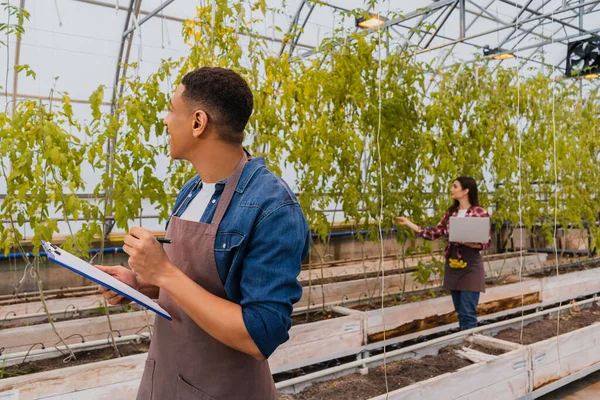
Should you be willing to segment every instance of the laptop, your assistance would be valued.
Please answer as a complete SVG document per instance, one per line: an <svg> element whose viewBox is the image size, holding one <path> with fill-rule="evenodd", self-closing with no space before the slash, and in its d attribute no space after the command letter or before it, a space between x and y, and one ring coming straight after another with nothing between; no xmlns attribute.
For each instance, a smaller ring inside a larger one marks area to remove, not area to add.
<svg viewBox="0 0 600 400"><path fill-rule="evenodd" d="M450 217L449 224L449 242L487 243L489 241L490 227L490 218L484 217Z"/></svg>

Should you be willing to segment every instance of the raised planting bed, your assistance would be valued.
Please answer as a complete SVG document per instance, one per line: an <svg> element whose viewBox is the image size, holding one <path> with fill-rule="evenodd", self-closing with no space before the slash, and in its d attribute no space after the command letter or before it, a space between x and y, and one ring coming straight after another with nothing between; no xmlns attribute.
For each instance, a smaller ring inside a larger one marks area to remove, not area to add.
<svg viewBox="0 0 600 400"><path fill-rule="evenodd" d="M349 382L369 388L357 374L375 372L373 380L380 393L372 399L381 400L386 398L386 388L377 384L381 382L378 369L386 360L389 377L407 367L412 369L421 368L422 381L403 382L394 378L388 380L389 399L410 399L423 398L466 399L470 396L494 396L495 400L524 398L532 393L539 393L572 375L564 375L555 382L534 386L535 379L548 379L536 367L559 371L556 361L560 359L574 375L598 366L595 362L582 369L577 370L585 358L580 349L582 345L588 353L600 355L594 346L598 338L596 324L528 346L524 346L477 333L493 334L522 323L526 326L541 319L546 315L556 315L558 309L551 309L534 314L477 328L471 331L457 333L415 345L365 358L325 370L276 383L278 390L285 394L297 395L309 387L322 381L329 381L324 388L336 388L328 391L334 393L346 383L335 383L333 379L355 374ZM75 398L98 399L110 392L112 400L133 398L141 377L146 355L135 355L116 360L102 361L83 366L72 367L57 375L57 370L0 380L0 395L18 389L21 399L38 398L41 391L49 398ZM424 363L414 362L428 356L438 356L442 348L450 350L457 356L468 359L470 365L456 368L450 372L441 369L436 372L428 369L429 365L443 368L445 355L435 361ZM532 349L539 344L546 346L544 355L536 356ZM582 309L596 301L590 299L575 305ZM562 306L562 313L566 314L573 305ZM559 344L554 362L550 353ZM311 398L334 398L315 395ZM545 361L555 363L547 368ZM390 382L399 387L389 386Z"/></svg>
<svg viewBox="0 0 600 400"><path fill-rule="evenodd" d="M320 362L359 353L364 343L364 334L365 330L363 313L358 312L354 314L311 323L293 326L289 333L290 339L278 348L268 360L273 374L294 369Z"/></svg>
<svg viewBox="0 0 600 400"><path fill-rule="evenodd" d="M448 295L436 298L383 309L376 309L366 312L367 330L367 337L368 343L376 343L384 340L388 341L394 338L429 330L450 325L455 325L458 319L451 299ZM481 295L478 310L478 316L480 317L519 308L523 306L534 306L542 303L542 288L540 280L527 280L523 282L489 288Z"/></svg>
<svg viewBox="0 0 600 400"><path fill-rule="evenodd" d="M130 400L135 398L140 382L147 354L139 354L114 359L27 375L0 380L0 395L2 399L19 400L46 399L59 400L77 400L81 399L90 400L110 399L115 400Z"/></svg>
<svg viewBox="0 0 600 400"><path fill-rule="evenodd" d="M72 287L74 288L64 287L59 289L45 290L44 293L45 300L69 298L74 298L91 295L97 292L98 285L87 285L89 286ZM18 304L39 301L40 296L38 292L23 292L12 295L0 295L0 312L2 311L2 307L14 304Z"/></svg>
<svg viewBox="0 0 600 400"><path fill-rule="evenodd" d="M480 335L471 336L463 333L417 345L375 356L327 370L282 382L276 384L282 399L294 400L307 399L324 399L328 400L347 399L460 399L474 393L479 396L494 395L494 399L513 399L528 392L528 354L524 347L487 338ZM385 359L385 367L381 366Z"/></svg>
<svg viewBox="0 0 600 400"><path fill-rule="evenodd" d="M329 277L321 283L306 280L309 271L303 271L304 277L299 278L304 286L302 298L296 305L296 309L311 308L327 305L346 305L376 296L381 292L381 278L378 274L379 269L379 261L371 261L370 264L328 268L322 271L317 267L309 272L317 277L324 276ZM520 273L521 256L523 260L523 271L538 271L546 265L547 254L528 254L513 253L504 255L484 256L486 278L491 279ZM440 286L441 278L434 273L426 284L420 283L412 274L413 268L404 269L399 267L396 260L383 262L385 274L384 293L402 293L409 294L413 292ZM356 271L364 270L361 279L356 279ZM409 262L416 265L418 260ZM420 260L428 261L427 257ZM375 276L369 278L374 272Z"/></svg>
<svg viewBox="0 0 600 400"><path fill-rule="evenodd" d="M594 298L576 303L572 302L559 308L547 310L517 321L507 321L504 325L488 327L481 332L487 335L512 342L520 342L522 329L522 340L529 352L531 360L530 383L531 396L526 398L537 398L575 380L583 377L600 369L600 307Z"/></svg>
<svg viewBox="0 0 600 400"><path fill-rule="evenodd" d="M551 338L580 329L596 323L600 321L600 306L595 302L589 307L581 309L576 307L559 315L548 315L545 319L531 323L523 327L517 326L500 331L495 337L499 339L521 344L527 345L539 342Z"/></svg>
<svg viewBox="0 0 600 400"><path fill-rule="evenodd" d="M442 348L438 355L429 355L419 359L408 359L393 361L386 365L371 369L366 375L355 374L331 381L322 382L311 386L297 394L284 394L280 395L280 400L310 400L314 399L327 400L361 400L370 398L378 395L385 391L387 378L387 386L392 390L400 388L447 373L454 372L473 363L460 357L453 351L453 347Z"/></svg>
<svg viewBox="0 0 600 400"><path fill-rule="evenodd" d="M49 312L54 321L61 321L105 315L106 311L102 297L96 294L77 298L71 298L51 300L46 301ZM48 322L48 318L41 302L29 302L27 303L15 304L10 306L0 307L0 330L10 328L28 326L40 324ZM112 306L107 303L109 314L116 314L143 310L142 307L135 303L131 303L127 305L120 305Z"/></svg>
<svg viewBox="0 0 600 400"><path fill-rule="evenodd" d="M12 328L0 330L0 346L3 350L0 362L7 354L25 352L33 348L39 349L43 347L52 348L56 345L60 345L59 339L49 323L31 326ZM111 327L106 316L84 318L54 323L56 329L67 344L73 344L110 338ZM111 316L111 323L114 336L124 336L140 334L148 334L148 324L151 328L154 320L154 313L142 311L118 314Z"/></svg>
<svg viewBox="0 0 600 400"><path fill-rule="evenodd" d="M67 353L51 358L39 360L22 362L11 366L6 366L0 370L0 380L37 373L65 368L118 358L113 346L108 346L97 349L83 350L75 353L75 358L69 358ZM147 353L149 348L150 340L139 340L139 342L133 341L117 344L118 354L122 357L131 355Z"/></svg>

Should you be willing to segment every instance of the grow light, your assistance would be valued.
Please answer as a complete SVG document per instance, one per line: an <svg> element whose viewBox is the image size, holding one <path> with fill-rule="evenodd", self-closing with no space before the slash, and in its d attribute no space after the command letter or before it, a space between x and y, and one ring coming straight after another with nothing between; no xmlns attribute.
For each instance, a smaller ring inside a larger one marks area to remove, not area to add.
<svg viewBox="0 0 600 400"><path fill-rule="evenodd" d="M500 54L497 54L492 57L496 60L504 60L508 59L515 58L515 55L512 53L504 53Z"/></svg>
<svg viewBox="0 0 600 400"><path fill-rule="evenodd" d="M384 24L386 19L380 16L376 15L371 15L367 18L364 17L360 17L356 18L356 21L355 26L358 27L365 29L373 29L378 27Z"/></svg>

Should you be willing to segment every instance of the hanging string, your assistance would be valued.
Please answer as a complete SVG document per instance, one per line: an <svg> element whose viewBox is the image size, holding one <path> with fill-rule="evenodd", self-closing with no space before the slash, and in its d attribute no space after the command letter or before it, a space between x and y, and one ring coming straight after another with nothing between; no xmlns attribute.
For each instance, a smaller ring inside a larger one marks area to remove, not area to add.
<svg viewBox="0 0 600 400"><path fill-rule="evenodd" d="M520 339L520 343L523 344L524 319L524 299L522 273L524 264L523 245L523 229L522 206L522 132L520 127L521 123L520 96L520 64L518 56L514 55L517 62L517 110L516 127L519 145L518 146L518 210L519 224L518 224L520 236L519 243L520 243L519 262L519 275L521 298L521 316ZM517 12L517 16L515 20L515 33L519 28L520 13L517 5L515 3L515 8Z"/></svg>
<svg viewBox="0 0 600 400"><path fill-rule="evenodd" d="M57 1L58 0L54 0L55 8L56 10L59 23L59 26L62 27L63 25L60 13L59 8Z"/></svg>
<svg viewBox="0 0 600 400"><path fill-rule="evenodd" d="M384 371L384 376L386 391L386 399L389 399L389 389L387 373L387 352L385 343L386 339L385 310L384 304L385 296L385 276L384 253L383 235L382 228L382 223L384 211L383 173L380 141L382 114L382 55L381 51L382 43L382 28L378 28L378 76L377 80L378 84L378 121L376 138L376 142L378 158L379 184L379 206L380 204L378 223L378 230L380 249L381 285L381 310L383 338L383 351L384 357L383 361ZM390 0L388 0L388 16L390 9ZM381 18L378 14L377 18Z"/></svg>
<svg viewBox="0 0 600 400"><path fill-rule="evenodd" d="M554 233L553 248L555 257L556 273L558 278L559 274L559 264L557 244L558 212L558 176L557 155L556 132L555 103L555 97L556 77L554 77L555 70L555 66L553 63L552 72L553 79L552 92L552 114L553 136L553 154L554 176L555 180L554 185L554 198L555 202L554 207ZM556 344L558 359L558 370L560 373L561 364L560 347L559 343L560 327L560 307L562 307L562 299L559 303L557 318L557 323ZM554 44L555 32L553 30L551 43ZM552 16L552 21L554 21L554 10ZM567 227L566 235L568 232L568 225Z"/></svg>

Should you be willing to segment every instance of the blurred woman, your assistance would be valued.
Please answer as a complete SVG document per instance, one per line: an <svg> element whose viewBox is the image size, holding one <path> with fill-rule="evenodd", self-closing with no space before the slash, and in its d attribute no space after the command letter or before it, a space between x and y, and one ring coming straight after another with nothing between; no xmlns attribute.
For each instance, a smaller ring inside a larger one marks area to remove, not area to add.
<svg viewBox="0 0 600 400"><path fill-rule="evenodd" d="M483 259L480 252L491 247L491 236L486 243L448 243L445 252L445 264L443 284L444 288L450 290L455 310L458 315L460 330L470 329L477 326L477 319L476 310L481 292L485 292L485 281ZM424 228L417 225L405 217L395 217L394 222L401 226L408 227L427 240L434 240L442 237L449 238L449 223L450 217L489 217L488 212L479 205L477 183L472 177L459 177L452 183L451 194L453 204L447 211L440 222L434 228Z"/></svg>

